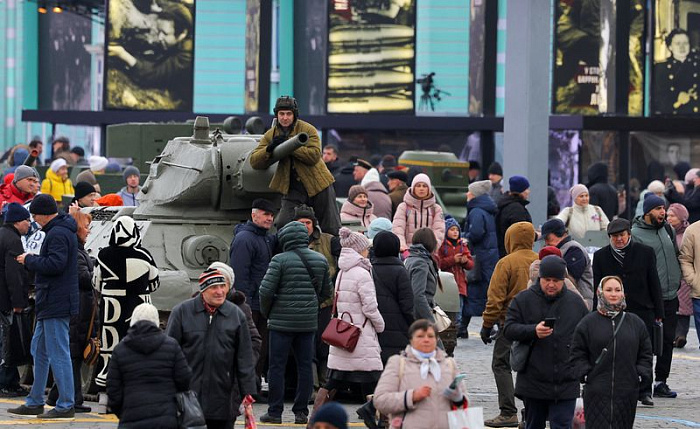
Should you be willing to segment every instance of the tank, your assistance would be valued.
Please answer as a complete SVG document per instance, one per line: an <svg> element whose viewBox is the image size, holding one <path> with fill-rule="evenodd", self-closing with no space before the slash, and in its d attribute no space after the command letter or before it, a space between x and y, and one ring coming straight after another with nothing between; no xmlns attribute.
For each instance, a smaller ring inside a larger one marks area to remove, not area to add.
<svg viewBox="0 0 700 429"><path fill-rule="evenodd" d="M86 244L86 250L94 256L107 245L113 222L121 216L131 216L136 222L142 235L142 246L152 253L160 272L160 288L152 294L152 301L160 311L169 312L175 305L192 296L198 289L198 276L213 261L229 262L229 253L235 225L250 219L252 200L265 197L278 207L282 196L269 190L269 184L276 170L279 160L288 156L297 148L306 144L308 137L305 133L298 135L274 148L269 169L255 171L250 164L250 155L262 136L228 134L217 128L212 131L207 117L197 117L190 129L194 133L189 137L177 137L168 141L161 152L150 163L147 177L139 194L140 207L109 207L85 209L92 214L91 232Z"/></svg>
<svg viewBox="0 0 700 429"><path fill-rule="evenodd" d="M406 167L416 167L429 176L439 204L450 214L461 223L467 215L466 207L467 201L466 194L468 190L468 177L469 163L458 159L454 153L431 151L404 151L399 158L398 163Z"/></svg>

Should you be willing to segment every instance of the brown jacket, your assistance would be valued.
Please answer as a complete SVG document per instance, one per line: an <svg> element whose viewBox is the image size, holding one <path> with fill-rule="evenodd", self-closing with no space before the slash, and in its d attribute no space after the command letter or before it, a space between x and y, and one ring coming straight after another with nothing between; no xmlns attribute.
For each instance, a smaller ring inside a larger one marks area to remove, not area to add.
<svg viewBox="0 0 700 429"><path fill-rule="evenodd" d="M285 195L289 192L292 158L294 162L294 167L309 196L313 197L332 184L335 180L321 158L321 143L316 129L308 123L298 119L288 137L288 139L302 132L308 133L309 139L306 145L295 150L291 156L279 161L277 169L269 186L273 190ZM251 154L250 159L251 166L255 169L264 170L270 167L269 161L271 154L266 151L266 147L272 142L274 136L282 133L277 126L266 132Z"/></svg>
<svg viewBox="0 0 700 429"><path fill-rule="evenodd" d="M681 246L679 259L683 278L691 289L691 298L700 299L700 221L690 225L685 231Z"/></svg>
<svg viewBox="0 0 700 429"><path fill-rule="evenodd" d="M404 183L401 183L388 194L392 202L392 219L398 207L403 201L404 196L408 190L408 186Z"/></svg>
<svg viewBox="0 0 700 429"><path fill-rule="evenodd" d="M517 222L508 228L505 235L505 246L507 255L498 261L491 279L488 290L486 308L482 315L484 328L491 328L497 321L503 326L508 308L511 301L519 292L526 289L529 279L529 271L531 263L538 259L538 254L532 251L535 237L534 226L529 222Z"/></svg>

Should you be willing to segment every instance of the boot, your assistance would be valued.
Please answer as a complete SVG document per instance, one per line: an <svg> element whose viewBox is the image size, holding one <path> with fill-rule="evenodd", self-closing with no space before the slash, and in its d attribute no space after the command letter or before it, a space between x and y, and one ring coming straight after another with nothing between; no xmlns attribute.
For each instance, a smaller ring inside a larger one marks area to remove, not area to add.
<svg viewBox="0 0 700 429"><path fill-rule="evenodd" d="M311 412L307 426L307 429L312 429L312 424L315 414L319 408L327 402L331 401L334 397L336 393L336 389L330 390L330 391L324 388L320 388L316 394L315 400L313 406L312 412Z"/></svg>
<svg viewBox="0 0 700 429"><path fill-rule="evenodd" d="M376 413L376 409L374 405L371 397L369 397L368 401L355 411L358 416L364 423L367 428L372 429L378 429Z"/></svg>

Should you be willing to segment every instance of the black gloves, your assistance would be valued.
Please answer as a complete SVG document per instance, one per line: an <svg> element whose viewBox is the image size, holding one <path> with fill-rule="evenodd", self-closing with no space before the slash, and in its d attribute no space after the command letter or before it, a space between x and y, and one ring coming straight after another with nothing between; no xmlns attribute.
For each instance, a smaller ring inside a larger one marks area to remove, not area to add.
<svg viewBox="0 0 700 429"><path fill-rule="evenodd" d="M274 137L273 138L270 144L265 148L268 153L272 153L276 147L287 140L286 136L279 135Z"/></svg>
<svg viewBox="0 0 700 429"><path fill-rule="evenodd" d="M482 327L480 332L480 336L484 344L488 344L492 342L491 336L492 330L494 328L490 328Z"/></svg>

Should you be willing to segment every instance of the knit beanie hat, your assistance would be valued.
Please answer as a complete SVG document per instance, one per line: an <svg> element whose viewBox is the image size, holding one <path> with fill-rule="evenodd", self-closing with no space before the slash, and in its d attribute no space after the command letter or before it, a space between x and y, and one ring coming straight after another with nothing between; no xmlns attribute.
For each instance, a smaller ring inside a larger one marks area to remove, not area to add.
<svg viewBox="0 0 700 429"><path fill-rule="evenodd" d="M88 169L86 169L79 173L76 178L76 183L81 182L85 182L89 183L94 186L98 184L98 183L93 173Z"/></svg>
<svg viewBox="0 0 700 429"><path fill-rule="evenodd" d="M74 187L74 198L76 201L95 192L96 192L94 186L86 182L78 182Z"/></svg>
<svg viewBox="0 0 700 429"><path fill-rule="evenodd" d="M589 193L588 189L585 185L581 184L576 184L570 189L570 193L574 202L581 194L585 193Z"/></svg>
<svg viewBox="0 0 700 429"><path fill-rule="evenodd" d="M452 217L446 217L445 220L445 237L447 237L447 234L452 227L457 227L461 235L461 230L457 221Z"/></svg>
<svg viewBox="0 0 700 429"><path fill-rule="evenodd" d="M105 168L105 173L117 173L121 172L121 166L119 163L115 162L109 162Z"/></svg>
<svg viewBox="0 0 700 429"><path fill-rule="evenodd" d="M57 173L60 168L67 165L67 163L65 159L61 158L56 158L50 165L50 169L55 173Z"/></svg>
<svg viewBox="0 0 700 429"><path fill-rule="evenodd" d="M431 181L428 175L424 174L425 173L421 173L416 175L415 176L411 183L411 188L416 187L414 186L418 183L424 183L429 187L427 188L431 188Z"/></svg>
<svg viewBox="0 0 700 429"><path fill-rule="evenodd" d="M101 156L95 155L88 157L89 167L92 172L96 172L100 171L105 170L109 162L107 158Z"/></svg>
<svg viewBox="0 0 700 429"><path fill-rule="evenodd" d="M111 193L113 194L107 194L103 196L96 200L96 202L99 206L116 207L124 206L123 199L117 194Z"/></svg>
<svg viewBox="0 0 700 429"><path fill-rule="evenodd" d="M380 178L378 170L375 168L371 168L365 175L360 184L363 186L365 186L372 182L380 182Z"/></svg>
<svg viewBox="0 0 700 429"><path fill-rule="evenodd" d="M160 321L158 311L156 307L149 303L143 303L134 308L132 313L130 322L130 326L134 326L137 322L142 321L147 321L155 325L155 326L159 326Z"/></svg>
<svg viewBox="0 0 700 429"><path fill-rule="evenodd" d="M36 215L49 215L56 214L58 211L57 205L55 199L51 195L47 194L40 194L35 196L35 197L30 204L29 210L31 214Z"/></svg>
<svg viewBox="0 0 700 429"><path fill-rule="evenodd" d="M560 257L554 255L550 255L542 259L540 265L540 269L539 278L553 278L561 280L565 280L567 269L566 262Z"/></svg>
<svg viewBox="0 0 700 429"><path fill-rule="evenodd" d="M221 284L226 285L226 278L219 270L213 269L209 266L199 277L199 284L200 292L204 291L208 288L212 286Z"/></svg>
<svg viewBox="0 0 700 429"><path fill-rule="evenodd" d="M348 418L347 414L342 406L336 402L329 402L319 408L312 418L312 423L314 424L318 422L327 423L339 429L348 429Z"/></svg>
<svg viewBox="0 0 700 429"><path fill-rule="evenodd" d="M123 178L126 183L126 179L131 176L134 175L138 176L140 179L140 172L136 167L132 166L127 166L123 173Z"/></svg>
<svg viewBox="0 0 700 429"><path fill-rule="evenodd" d="M665 206L665 203L664 199L650 192L650 193L645 194L643 205L643 215L645 215L655 208L661 206Z"/></svg>
<svg viewBox="0 0 700 429"><path fill-rule="evenodd" d="M655 194L660 194L664 192L665 190L665 186L662 182L658 180L653 180L655 181L650 182L647 188L648 191Z"/></svg>
<svg viewBox="0 0 700 429"><path fill-rule="evenodd" d="M354 250L358 253L360 253L367 249L370 245L369 240L363 235L359 233L353 231L346 227L341 227L339 231L340 243L343 248L349 248Z"/></svg>
<svg viewBox="0 0 700 429"><path fill-rule="evenodd" d="M373 240L374 257L397 257L400 250L400 239L390 230L388 231L381 231L377 233Z"/></svg>
<svg viewBox="0 0 700 429"><path fill-rule="evenodd" d="M488 171L488 175L493 174L501 176L503 176L503 172L502 167L498 162L494 162L489 166Z"/></svg>
<svg viewBox="0 0 700 429"><path fill-rule="evenodd" d="M363 186L359 185L354 185L349 189L348 196L348 201L352 202L353 204L355 199L359 194L363 194L368 195L367 191Z"/></svg>
<svg viewBox="0 0 700 429"><path fill-rule="evenodd" d="M689 213L685 206L681 204L677 203L676 203L669 205L668 212L672 212L681 222L682 223L687 221L689 217Z"/></svg>
<svg viewBox="0 0 700 429"><path fill-rule="evenodd" d="M521 193L528 189L531 186L527 178L519 175L516 175L509 178L509 186L510 192Z"/></svg>
<svg viewBox="0 0 700 429"><path fill-rule="evenodd" d="M15 169L14 173L14 177L11 183L15 184L21 180L30 177L34 177L39 180L39 176L37 172L34 168L24 165L20 165Z"/></svg>
<svg viewBox="0 0 700 429"><path fill-rule="evenodd" d="M388 219L381 217L375 219L371 222L369 226L366 234L369 239L374 239L379 232L384 231L392 231L392 222Z"/></svg>
<svg viewBox="0 0 700 429"><path fill-rule="evenodd" d="M684 178L685 183L688 184L692 184L695 178L698 177L698 172L700 172L700 169L696 168L691 168L686 174Z"/></svg>
<svg viewBox="0 0 700 429"><path fill-rule="evenodd" d="M12 202L4 208L4 214L3 218L5 223L13 223L25 220L30 218L30 213L20 204L16 202Z"/></svg>
<svg viewBox="0 0 700 429"><path fill-rule="evenodd" d="M83 148L79 146L74 146L76 147L71 148L70 153L76 154L77 155L84 158L85 152Z"/></svg>
<svg viewBox="0 0 700 429"><path fill-rule="evenodd" d="M233 271L232 267L222 262L217 261L210 264L208 268L216 270L225 277L232 289L233 288L235 277L234 271Z"/></svg>
<svg viewBox="0 0 700 429"><path fill-rule="evenodd" d="M542 248L541 248L538 255L540 260L544 259L546 256L553 255L560 257L562 257L562 255L560 249L555 246L546 246Z"/></svg>
<svg viewBox="0 0 700 429"><path fill-rule="evenodd" d="M468 187L469 191L475 196L473 197L478 197L489 193L492 187L492 183L488 180L481 180L483 181L478 181L471 183Z"/></svg>

